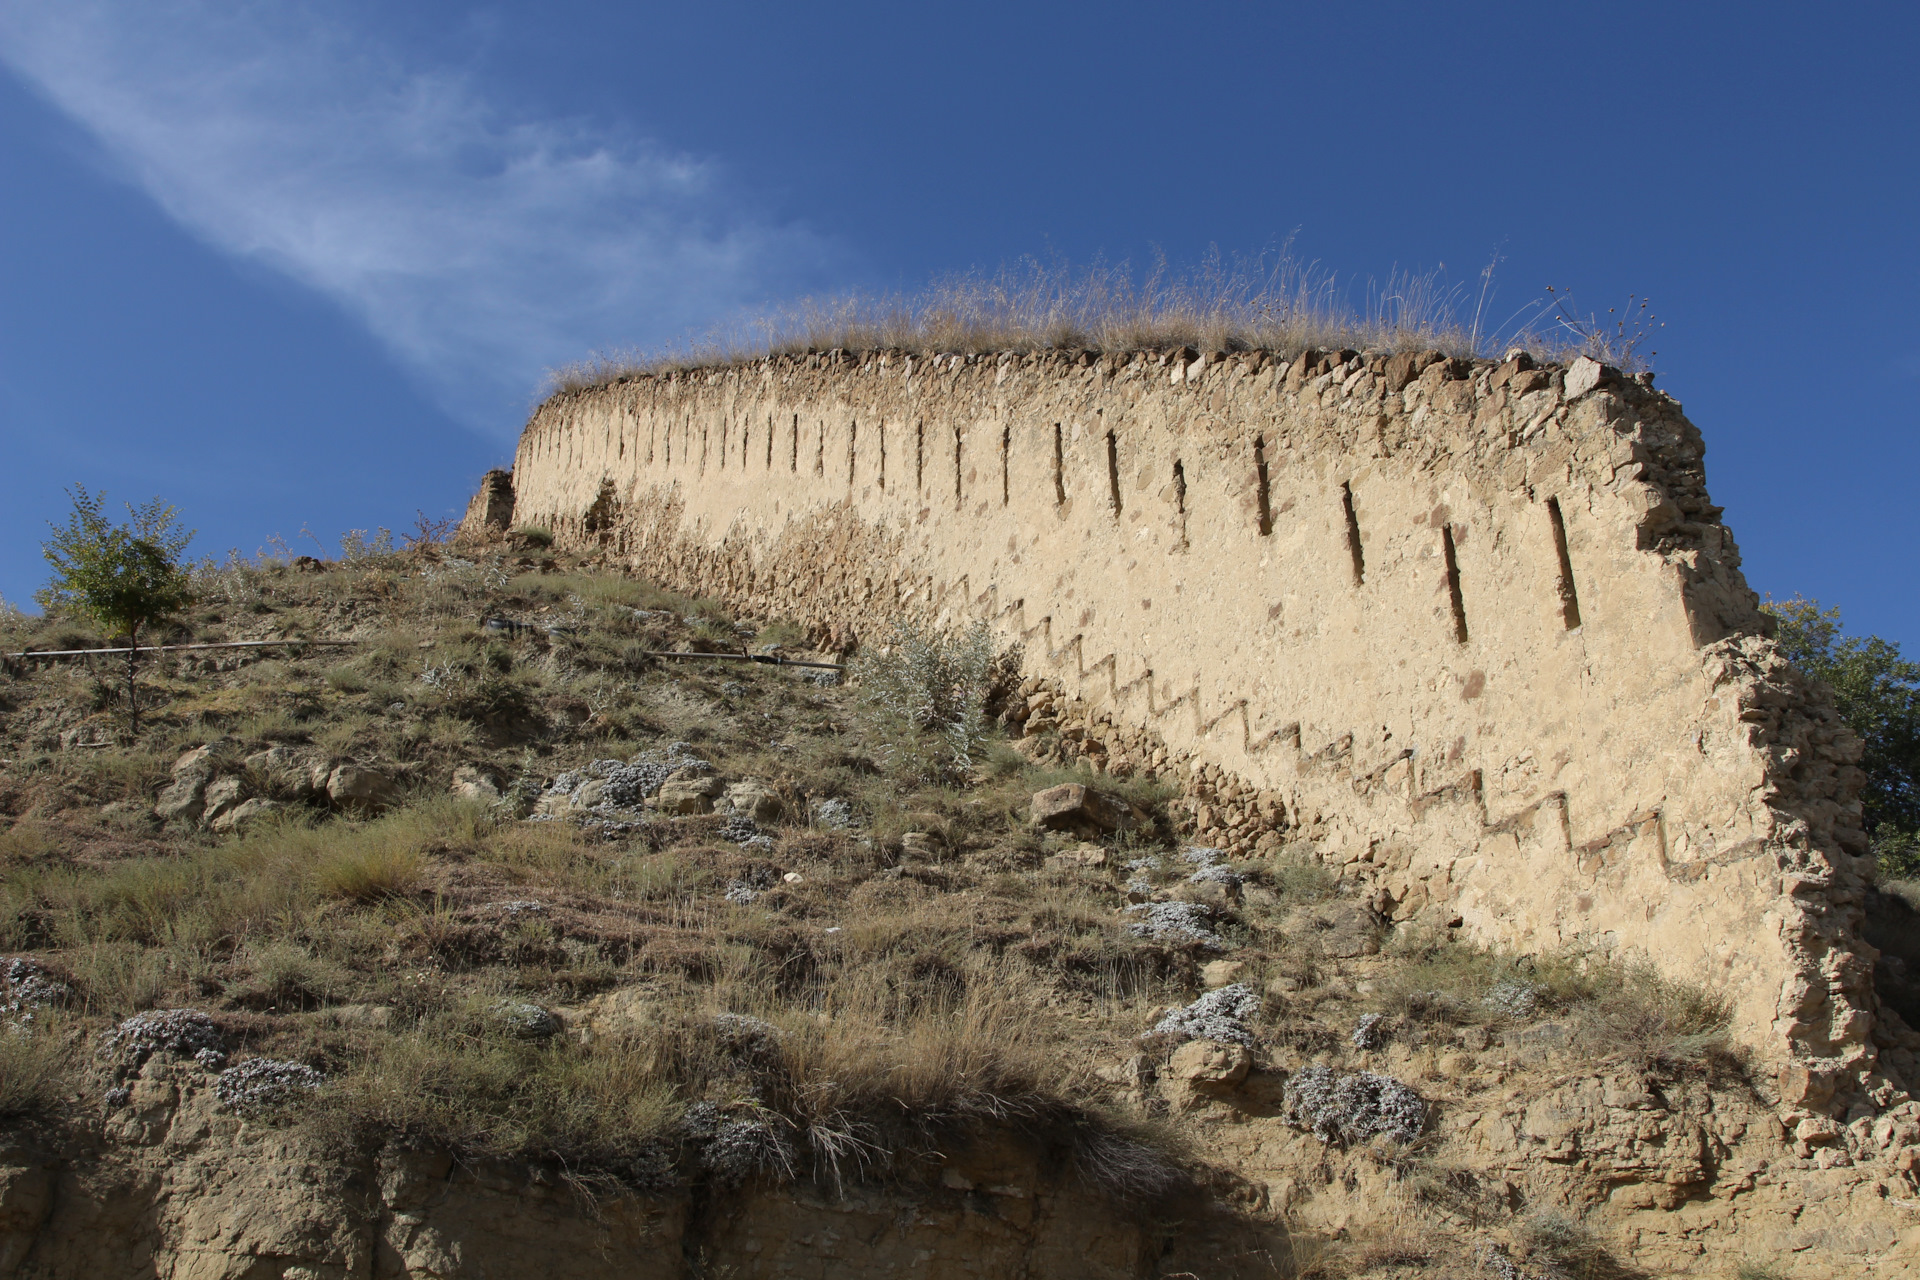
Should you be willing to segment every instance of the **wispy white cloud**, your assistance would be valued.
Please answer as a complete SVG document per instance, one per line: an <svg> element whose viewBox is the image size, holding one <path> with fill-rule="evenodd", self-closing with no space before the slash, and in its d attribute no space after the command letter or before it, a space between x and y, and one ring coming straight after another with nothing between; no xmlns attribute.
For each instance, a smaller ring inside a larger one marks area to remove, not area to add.
<svg viewBox="0 0 1920 1280"><path fill-rule="evenodd" d="M339 302L368 326L460 419L490 429L512 426L544 369L608 347L661 344L745 306L809 284L836 255L829 244L806 230L753 217L713 164L576 120L517 118L498 109L463 74L407 64L397 53L314 11L282 3L212 4L188 0L0 0L0 61L96 137L110 160L183 226L224 250L271 265Z"/></svg>

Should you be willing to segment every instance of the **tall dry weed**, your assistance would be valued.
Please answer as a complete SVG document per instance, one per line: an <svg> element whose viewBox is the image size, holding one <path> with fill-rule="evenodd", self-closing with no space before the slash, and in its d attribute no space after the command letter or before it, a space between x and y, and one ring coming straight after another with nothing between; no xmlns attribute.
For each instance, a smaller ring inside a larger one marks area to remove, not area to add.
<svg viewBox="0 0 1920 1280"><path fill-rule="evenodd" d="M30 1025L0 1024L0 1118L16 1119L44 1114L59 1106L72 1086L72 1048L59 1021L43 1013Z"/></svg>
<svg viewBox="0 0 1920 1280"><path fill-rule="evenodd" d="M1532 301L1500 320L1493 304L1493 263L1481 273L1476 286L1449 281L1443 271L1391 271L1386 279L1349 284L1320 264L1293 256L1290 241L1273 255L1229 258L1214 250L1192 269L1176 272L1159 256L1143 271L1097 259L1086 267L1027 258L993 272L968 272L942 277L920 292L805 298L665 353L609 352L549 372L549 393L597 386L638 373L727 364L772 354L883 349L952 354L1077 350L1117 352L1183 346L1207 350L1272 350L1290 357L1307 349L1440 350L1455 356L1494 354L1518 345L1550 359L1588 353L1637 369L1643 330L1578 315L1563 292Z"/></svg>

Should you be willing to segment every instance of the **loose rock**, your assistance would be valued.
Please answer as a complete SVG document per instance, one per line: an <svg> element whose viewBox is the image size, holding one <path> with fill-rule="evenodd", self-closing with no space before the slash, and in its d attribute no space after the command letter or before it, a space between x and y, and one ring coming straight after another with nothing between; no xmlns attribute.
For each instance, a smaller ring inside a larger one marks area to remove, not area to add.
<svg viewBox="0 0 1920 1280"><path fill-rule="evenodd" d="M399 798L400 788L397 782L385 773L354 763L345 763L331 770L326 787L327 794L336 805L365 812L376 812L390 806Z"/></svg>
<svg viewBox="0 0 1920 1280"><path fill-rule="evenodd" d="M1031 821L1038 829L1077 832L1091 837L1129 829L1138 823L1131 805L1080 784L1066 783L1037 792L1031 798Z"/></svg>

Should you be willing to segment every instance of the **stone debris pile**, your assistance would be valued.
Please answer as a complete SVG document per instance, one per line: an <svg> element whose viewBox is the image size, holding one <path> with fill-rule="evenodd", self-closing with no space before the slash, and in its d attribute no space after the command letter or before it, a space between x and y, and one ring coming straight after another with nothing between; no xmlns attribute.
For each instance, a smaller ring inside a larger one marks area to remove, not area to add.
<svg viewBox="0 0 1920 1280"><path fill-rule="evenodd" d="M365 815L382 812L402 800L405 788L394 772L304 748L279 745L239 758L239 744L222 737L185 752L173 763L170 782L157 796L151 813L163 822L192 823L220 833L232 831L251 820L296 804L319 806Z"/></svg>
<svg viewBox="0 0 1920 1280"><path fill-rule="evenodd" d="M785 1133L775 1129L767 1116L757 1110L743 1115L728 1115L712 1102L700 1102L688 1107L679 1126L686 1137L698 1145L700 1163L713 1179L723 1186L737 1186L761 1172L791 1177L796 1167L795 1150Z"/></svg>
<svg viewBox="0 0 1920 1280"><path fill-rule="evenodd" d="M746 848L762 851L772 850L773 839L762 833L753 818L737 813L728 817L723 823L719 832L720 838Z"/></svg>
<svg viewBox="0 0 1920 1280"><path fill-rule="evenodd" d="M1481 1000L1482 1007L1514 1022L1528 1021L1537 1015L1544 989L1535 984L1515 979L1505 979L1496 984Z"/></svg>
<svg viewBox="0 0 1920 1280"><path fill-rule="evenodd" d="M770 866L762 866L753 869L741 877L730 880L724 892L725 899L737 905L747 905L757 899L762 892L772 887L780 874Z"/></svg>
<svg viewBox="0 0 1920 1280"><path fill-rule="evenodd" d="M101 1035L100 1048L103 1055L120 1059L130 1066L138 1066L159 1052L191 1057L204 1050L223 1051L223 1041L217 1025L204 1013L190 1008L141 1012L130 1017Z"/></svg>
<svg viewBox="0 0 1920 1280"><path fill-rule="evenodd" d="M855 816L850 802L840 798L831 798L818 801L811 807L811 816L815 825L836 829L847 829L855 826Z"/></svg>
<svg viewBox="0 0 1920 1280"><path fill-rule="evenodd" d="M687 742L676 742L637 754L626 762L609 758L557 775L542 791L534 804L531 818L549 820L573 814L587 814L616 820L635 817L651 798L666 812L711 812L711 795L718 795L720 785L710 762L693 754ZM702 798L690 803L682 791Z"/></svg>
<svg viewBox="0 0 1920 1280"><path fill-rule="evenodd" d="M1229 949L1231 944L1214 929L1215 917L1213 909L1205 904L1171 901L1136 903L1125 908L1123 913L1134 918L1127 923L1128 930L1137 937L1180 943L1196 943L1219 950Z"/></svg>
<svg viewBox="0 0 1920 1280"><path fill-rule="evenodd" d="M1421 1132L1427 1117L1427 1104L1412 1088L1390 1077L1369 1071L1338 1073L1323 1065L1312 1065L1298 1071L1287 1081L1282 1100L1282 1116L1288 1123L1311 1132L1324 1144L1354 1145L1382 1135L1401 1143L1412 1142Z"/></svg>
<svg viewBox="0 0 1920 1280"><path fill-rule="evenodd" d="M263 1109L291 1102L302 1094L319 1089L324 1082L324 1075L303 1063L265 1058L252 1058L220 1072L215 1082L215 1093L220 1102L230 1110L242 1111Z"/></svg>
<svg viewBox="0 0 1920 1280"><path fill-rule="evenodd" d="M31 1021L34 1010L64 1004L71 994L70 988L39 963L27 957L10 957L0 962L0 1018L24 1022Z"/></svg>
<svg viewBox="0 0 1920 1280"><path fill-rule="evenodd" d="M1245 984L1235 983L1207 992L1183 1008L1167 1012L1153 1029L1153 1034L1172 1037L1180 1041L1201 1040L1252 1047L1257 1042L1251 1024L1259 1015L1262 1003L1258 994Z"/></svg>
<svg viewBox="0 0 1920 1280"><path fill-rule="evenodd" d="M546 1039L559 1033L563 1028L560 1018L540 1005L525 1001L502 999L491 1008L494 1016L515 1038L531 1040Z"/></svg>

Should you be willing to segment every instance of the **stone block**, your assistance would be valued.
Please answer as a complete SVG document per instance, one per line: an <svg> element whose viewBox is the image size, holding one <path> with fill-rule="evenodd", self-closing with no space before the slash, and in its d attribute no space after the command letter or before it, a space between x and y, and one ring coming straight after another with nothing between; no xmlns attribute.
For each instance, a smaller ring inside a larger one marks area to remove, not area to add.
<svg viewBox="0 0 1920 1280"><path fill-rule="evenodd" d="M245 800L225 810L209 822L210 828L217 832L228 832L236 830L252 820L280 810L286 807L281 802L263 797L256 797Z"/></svg>
<svg viewBox="0 0 1920 1280"><path fill-rule="evenodd" d="M656 805L660 812L678 816L688 816L712 813L715 808L715 799L724 792L724 781L708 770L689 767L677 771L662 784L656 799Z"/></svg>
<svg viewBox="0 0 1920 1280"><path fill-rule="evenodd" d="M772 824L778 822L784 815L784 803L779 793L769 785L759 780L749 779L728 786L722 795L721 804L726 810L752 818L757 824Z"/></svg>
<svg viewBox="0 0 1920 1280"><path fill-rule="evenodd" d="M1210 961L1201 967L1202 986L1210 990L1243 981L1247 975L1249 967L1245 961L1223 960Z"/></svg>
<svg viewBox="0 0 1920 1280"><path fill-rule="evenodd" d="M212 827L229 811L235 808L248 798L244 781L235 775L214 780L207 785L203 794L202 821Z"/></svg>
<svg viewBox="0 0 1920 1280"><path fill-rule="evenodd" d="M334 805L363 812L377 812L390 806L398 800L401 790L397 781L384 772L351 762L334 767L328 776L326 791Z"/></svg>
<svg viewBox="0 0 1920 1280"><path fill-rule="evenodd" d="M1610 371L1607 367L1589 357L1582 356L1577 358L1567 366L1564 378L1563 393L1566 400L1572 401L1602 385Z"/></svg>
<svg viewBox="0 0 1920 1280"><path fill-rule="evenodd" d="M470 764L462 764L455 769L450 793L458 798L471 801L490 803L500 799L501 792L496 775L489 770Z"/></svg>
<svg viewBox="0 0 1920 1280"><path fill-rule="evenodd" d="M200 772L190 772L182 776L176 776L172 782L159 793L153 808L154 815L163 821L176 820L193 821L199 818L203 810L203 799L210 775Z"/></svg>
<svg viewBox="0 0 1920 1280"><path fill-rule="evenodd" d="M1034 793L1030 807L1032 824L1038 829L1076 832L1092 835L1107 834L1131 828L1137 822L1132 808L1124 802L1078 783L1066 783Z"/></svg>
<svg viewBox="0 0 1920 1280"><path fill-rule="evenodd" d="M1778 1071L1777 1082L1782 1105L1816 1109L1822 1107L1832 1098L1835 1091L1835 1081L1831 1070L1799 1059L1787 1063Z"/></svg>
<svg viewBox="0 0 1920 1280"><path fill-rule="evenodd" d="M1105 850L1096 846L1083 846L1078 848L1051 855L1044 861L1047 870L1062 871L1103 868L1109 860Z"/></svg>
<svg viewBox="0 0 1920 1280"><path fill-rule="evenodd" d="M1174 1051L1169 1061L1169 1074L1174 1078L1195 1086L1232 1086L1245 1080L1252 1067L1252 1053L1244 1046L1207 1040L1194 1040L1184 1044Z"/></svg>

